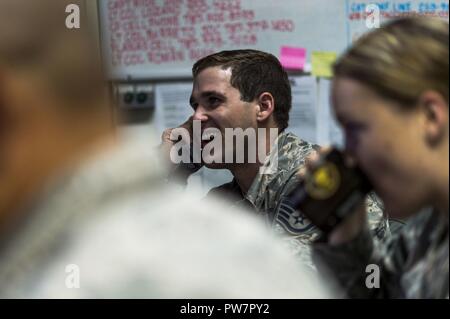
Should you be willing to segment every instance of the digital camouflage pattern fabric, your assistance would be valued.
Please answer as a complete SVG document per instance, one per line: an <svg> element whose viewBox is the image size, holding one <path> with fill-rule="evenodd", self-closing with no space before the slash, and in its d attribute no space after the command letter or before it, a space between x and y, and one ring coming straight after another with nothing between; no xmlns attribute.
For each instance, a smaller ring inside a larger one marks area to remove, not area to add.
<svg viewBox="0 0 450 319"><path fill-rule="evenodd" d="M313 244L313 259L321 272L329 274L336 279L346 297L355 298L449 298L449 235L448 216L446 220L435 212L428 210L420 213L413 217L401 231L385 242L374 242L367 230L363 232L351 242L338 246L332 246L322 243ZM369 265L377 265L379 270L379 287L373 287L366 285L367 273L365 268Z"/></svg>

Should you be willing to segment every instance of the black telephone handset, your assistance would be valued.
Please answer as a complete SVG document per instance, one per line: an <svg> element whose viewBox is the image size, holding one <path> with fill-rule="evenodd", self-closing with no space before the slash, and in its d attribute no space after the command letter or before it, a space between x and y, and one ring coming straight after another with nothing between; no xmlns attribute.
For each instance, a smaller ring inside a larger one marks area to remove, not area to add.
<svg viewBox="0 0 450 319"><path fill-rule="evenodd" d="M299 186L288 195L288 199L291 205L304 215L315 225L326 234L330 232L351 213L354 209L373 188L367 178L359 168L355 167L348 167L344 160L343 154L337 149L332 149L329 153L322 157L311 172L307 174Z"/></svg>
<svg viewBox="0 0 450 319"><path fill-rule="evenodd" d="M202 163L195 163L194 160L194 155L193 157L194 151L193 145L194 144L190 143L189 154L189 162L183 162L178 163L175 167L170 173L168 177L168 180L173 180L184 183L188 183L187 182L188 177L196 172L203 166ZM180 141L181 139L177 140Z"/></svg>
<svg viewBox="0 0 450 319"><path fill-rule="evenodd" d="M194 152L193 143L190 143L190 149L189 153L190 159L190 163L183 163L181 164L186 166L184 167L189 170L193 173L199 170L203 165L202 163L195 163L194 158ZM201 153L200 156L201 158Z"/></svg>

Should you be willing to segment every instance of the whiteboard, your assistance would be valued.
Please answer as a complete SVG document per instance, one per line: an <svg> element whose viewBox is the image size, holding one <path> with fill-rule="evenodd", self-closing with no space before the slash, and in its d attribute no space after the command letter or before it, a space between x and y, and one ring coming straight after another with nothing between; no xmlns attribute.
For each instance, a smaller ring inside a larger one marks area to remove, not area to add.
<svg viewBox="0 0 450 319"><path fill-rule="evenodd" d="M367 31L365 7L371 3L377 3L381 10L382 22L397 15L414 12L418 14L431 13L448 20L448 0L428 1L412 1L324 0L127 0L99 0L99 8L103 54L107 64L110 79L160 79L190 76L192 64L201 57L221 50L251 48L267 51L278 57L281 46L306 47L308 62L311 51L332 51L340 53L356 38Z"/></svg>
<svg viewBox="0 0 450 319"><path fill-rule="evenodd" d="M190 75L193 62L208 54L227 49L252 48L266 51L278 56L281 46L298 46L318 50L340 51L345 48L347 40L345 25L345 7L342 0L286 0L278 1L256 0L169 0L139 1L135 2L119 0L100 0L100 12L103 48L111 78L164 78ZM171 6L166 3L177 4Z"/></svg>

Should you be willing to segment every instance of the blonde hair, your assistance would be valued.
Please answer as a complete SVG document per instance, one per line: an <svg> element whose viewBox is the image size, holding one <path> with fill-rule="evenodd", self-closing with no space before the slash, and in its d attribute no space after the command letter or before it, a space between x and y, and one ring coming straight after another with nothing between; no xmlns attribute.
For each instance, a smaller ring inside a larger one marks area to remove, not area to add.
<svg viewBox="0 0 450 319"><path fill-rule="evenodd" d="M393 100L406 107L412 107L417 101L420 95L426 90L434 90L440 93L448 103L449 93L449 26L447 22L432 18L417 17L396 20L360 38L334 65L334 73L336 77L347 77L358 81L373 90L382 97Z"/></svg>

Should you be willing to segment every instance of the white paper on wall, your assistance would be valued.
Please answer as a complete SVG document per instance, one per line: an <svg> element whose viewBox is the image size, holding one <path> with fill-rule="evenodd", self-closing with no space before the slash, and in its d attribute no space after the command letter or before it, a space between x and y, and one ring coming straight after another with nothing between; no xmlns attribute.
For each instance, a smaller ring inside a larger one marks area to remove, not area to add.
<svg viewBox="0 0 450 319"><path fill-rule="evenodd" d="M309 142L316 143L316 131L317 123L316 116L317 94L317 89L316 78L312 76L292 76L290 78L292 93L292 108L290 114L289 126L287 131L292 132L300 138Z"/></svg>
<svg viewBox="0 0 450 319"><path fill-rule="evenodd" d="M189 100L192 90L192 83L172 83L170 84L158 84L155 88L155 102L154 125L160 136L164 130L164 129L169 128L177 127L185 122L193 113L193 111L189 104Z"/></svg>

